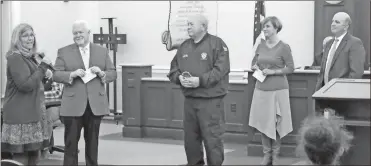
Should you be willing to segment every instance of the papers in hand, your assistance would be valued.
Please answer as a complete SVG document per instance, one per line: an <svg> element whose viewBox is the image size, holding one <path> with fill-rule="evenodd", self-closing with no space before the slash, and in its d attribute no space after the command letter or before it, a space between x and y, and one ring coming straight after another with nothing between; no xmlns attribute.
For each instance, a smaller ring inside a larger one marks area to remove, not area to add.
<svg viewBox="0 0 371 166"><path fill-rule="evenodd" d="M87 69L85 72L85 73L84 77L81 77L81 78L85 84L87 83L96 77L97 75L93 73L92 72L90 69Z"/></svg>
<svg viewBox="0 0 371 166"><path fill-rule="evenodd" d="M261 82L263 82L265 80L266 76L262 74L264 73L260 70L258 69L257 68L253 74L253 78L254 77Z"/></svg>

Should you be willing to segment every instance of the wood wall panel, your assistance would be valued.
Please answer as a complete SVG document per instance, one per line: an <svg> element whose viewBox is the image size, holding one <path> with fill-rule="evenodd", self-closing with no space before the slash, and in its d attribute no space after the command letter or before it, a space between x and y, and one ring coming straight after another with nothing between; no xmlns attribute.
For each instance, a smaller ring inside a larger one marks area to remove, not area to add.
<svg viewBox="0 0 371 166"><path fill-rule="evenodd" d="M330 31L331 23L334 14L338 12L347 12L350 16L352 20L352 24L349 30L351 34L361 39L364 45L366 52L367 56L365 64L365 69L368 69L370 61L370 37L371 33L370 22L370 12L371 2L368 0L344 0L338 4L331 4L324 1L315 1L315 20L314 24L315 28L314 35L314 52L317 53L321 52L323 39L328 36L332 36L331 29Z"/></svg>

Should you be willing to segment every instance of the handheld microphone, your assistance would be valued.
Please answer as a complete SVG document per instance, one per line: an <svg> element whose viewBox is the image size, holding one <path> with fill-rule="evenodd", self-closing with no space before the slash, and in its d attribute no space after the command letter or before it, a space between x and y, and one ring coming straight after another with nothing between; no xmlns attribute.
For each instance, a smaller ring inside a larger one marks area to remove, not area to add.
<svg viewBox="0 0 371 166"><path fill-rule="evenodd" d="M52 64L46 64L48 65L48 69L49 69L54 72L55 70ZM38 53L39 56L42 60L45 56L45 54L43 53Z"/></svg>

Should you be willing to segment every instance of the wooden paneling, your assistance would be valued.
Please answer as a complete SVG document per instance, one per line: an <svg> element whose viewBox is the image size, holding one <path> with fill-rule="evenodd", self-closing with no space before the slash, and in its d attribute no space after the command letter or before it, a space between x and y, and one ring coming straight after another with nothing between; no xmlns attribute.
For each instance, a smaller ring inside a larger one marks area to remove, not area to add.
<svg viewBox="0 0 371 166"><path fill-rule="evenodd" d="M371 21L370 12L370 7L371 1L369 0L353 0L354 6L354 17L352 17L353 35L361 39L366 50L366 58L365 69L369 69L370 57L370 35L371 37L370 29L371 29L370 25Z"/></svg>
<svg viewBox="0 0 371 166"><path fill-rule="evenodd" d="M368 65L370 60L370 37L371 33L370 26L370 0L344 0L338 4L331 4L325 1L315 1L315 20L314 24L315 28L314 41L315 53L321 52L323 39L327 36L332 36L331 30L330 30L332 18L335 13L340 12L347 12L350 16L352 20L352 24L349 30L350 33L357 37L361 39L363 43L367 53L367 57L365 65L365 69L368 69Z"/></svg>
<svg viewBox="0 0 371 166"><path fill-rule="evenodd" d="M142 80L142 102L143 100L142 113L143 118L142 120L143 136L148 137L183 139L183 119L184 97L179 87L170 83L171 82L162 80L154 81ZM246 110L244 106L245 100L245 85L241 84L231 84L229 92L225 99L226 135L226 140L232 140L246 143L246 132L244 128Z"/></svg>
<svg viewBox="0 0 371 166"><path fill-rule="evenodd" d="M134 66L123 66L122 74L123 96L123 125L123 137L145 137L175 139L183 139L183 120L184 98L179 86L173 84L166 78L151 78L151 66L140 67ZM226 132L223 137L225 142L242 143L248 145L247 151L250 156L262 156L261 135L248 125L252 95L255 87L255 79L251 76L252 72L249 72L248 84L235 81L229 85L229 92L225 99ZM302 120L308 116L314 114L314 100L311 98L315 88L317 77L319 71L298 71L288 76L290 97L290 103L292 115L293 129L294 131L282 139L281 155L286 156L295 156L296 140L297 136ZM362 77L369 79L369 72Z"/></svg>
<svg viewBox="0 0 371 166"><path fill-rule="evenodd" d="M336 110L336 114L344 118L343 124L345 124L347 129L354 137L351 143L352 146L349 151L342 156L341 161L341 165L370 165L370 117L370 96L366 97L362 96L353 95L347 91L341 90L342 89L365 89L365 87L370 86L370 80L354 80L350 81L340 80L333 80L327 85L322 88L314 95L316 99L331 105L332 108ZM360 93L368 94L370 90L363 92L357 92Z"/></svg>
<svg viewBox="0 0 371 166"><path fill-rule="evenodd" d="M142 94L141 87L141 78L146 77L152 77L152 69L151 65L122 65L122 99L123 115L122 122L125 126L123 129L123 136L138 137L142 137L142 132L141 127L142 121L142 110L141 106L143 105L141 101L141 92Z"/></svg>
<svg viewBox="0 0 371 166"><path fill-rule="evenodd" d="M183 129L183 116L184 102L185 98L183 95L181 90L179 86L176 86L168 82L168 86L170 90L170 99L167 101L171 102L167 105L169 105L170 113L169 128Z"/></svg>
<svg viewBox="0 0 371 166"><path fill-rule="evenodd" d="M246 100L246 98L244 98L245 92L244 93L245 88L243 88L247 85L235 84L231 84L229 90L229 92L225 99L225 105L224 103L225 109L226 129L226 131L230 132L239 133L245 133L246 131L244 128L244 122L246 121L244 117L245 108L244 107L244 103Z"/></svg>

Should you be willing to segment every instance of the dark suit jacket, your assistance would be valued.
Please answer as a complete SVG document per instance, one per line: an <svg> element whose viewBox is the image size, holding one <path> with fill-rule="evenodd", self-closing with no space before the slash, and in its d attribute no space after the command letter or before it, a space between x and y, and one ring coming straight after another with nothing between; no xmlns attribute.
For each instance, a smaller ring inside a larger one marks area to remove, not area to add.
<svg viewBox="0 0 371 166"><path fill-rule="evenodd" d="M314 60L311 66L321 66L321 64L323 56L323 52L321 51L320 53L315 55L314 58Z"/></svg>
<svg viewBox="0 0 371 166"><path fill-rule="evenodd" d="M58 50L58 55L54 67L56 71L54 72L53 79L55 82L64 83L64 86L60 114L62 116L81 116L84 114L88 99L92 111L94 115L104 115L109 114L109 106L104 84L100 77L98 76L92 80L85 84L80 77L75 78L71 84L69 83L70 79L70 73L78 69L86 70L78 47L75 43ZM105 82L108 83L114 81L117 77L116 70L108 54L108 50L105 48L90 42L90 58L89 67L97 66L106 73Z"/></svg>
<svg viewBox="0 0 371 166"><path fill-rule="evenodd" d="M343 38L336 50L333 60L330 66L329 77L329 81L334 78L346 78L361 79L364 72L364 66L366 53L362 41L358 38L351 35L348 32ZM331 47L335 39L331 39L326 45L322 60L320 72L317 81L316 87L316 91L320 89L324 84L324 73L326 65L327 58Z"/></svg>

